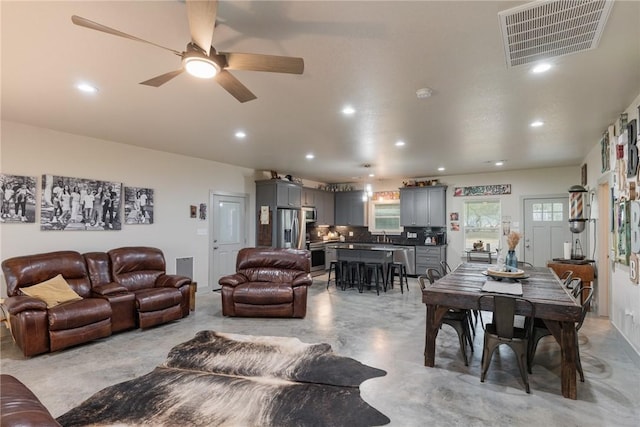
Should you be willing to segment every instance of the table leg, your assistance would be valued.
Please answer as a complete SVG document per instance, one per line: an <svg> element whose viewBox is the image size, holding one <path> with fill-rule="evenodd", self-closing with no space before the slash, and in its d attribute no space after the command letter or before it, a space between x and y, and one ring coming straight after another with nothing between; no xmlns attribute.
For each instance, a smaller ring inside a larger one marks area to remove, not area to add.
<svg viewBox="0 0 640 427"><path fill-rule="evenodd" d="M576 363L577 357L575 322L561 322L548 320L544 319L545 324L560 346L561 350L561 390L564 397L573 399L577 399L577 386Z"/></svg>
<svg viewBox="0 0 640 427"><path fill-rule="evenodd" d="M576 333L575 324L572 322L562 322L561 347L561 387L563 396L567 398L577 399L576 358L577 354L576 343Z"/></svg>
<svg viewBox="0 0 640 427"><path fill-rule="evenodd" d="M435 350L436 338L445 313L448 311L448 308L430 304L426 304L426 323L424 356L425 360L424 364L428 367L434 367L435 363Z"/></svg>

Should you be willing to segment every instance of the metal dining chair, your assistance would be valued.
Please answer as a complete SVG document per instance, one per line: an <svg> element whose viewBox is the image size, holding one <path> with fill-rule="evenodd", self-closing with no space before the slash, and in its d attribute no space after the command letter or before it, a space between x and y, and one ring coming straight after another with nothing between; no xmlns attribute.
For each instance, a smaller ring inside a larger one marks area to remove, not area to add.
<svg viewBox="0 0 640 427"><path fill-rule="evenodd" d="M473 340L469 328L468 310L449 309L443 318L442 323L451 326L457 333L464 362L467 367L469 363L466 348L468 344L473 354ZM422 290L425 290L425 279L429 281L432 284L441 277L440 272L436 269L427 269L427 276L418 276L419 283Z"/></svg>
<svg viewBox="0 0 640 427"><path fill-rule="evenodd" d="M494 352L502 343L507 345L515 352L522 379L525 385L526 392L530 394L530 389L527 372L529 339L532 331L533 321L525 321L525 328L515 327L514 323L516 308L516 304L524 304L528 306L528 310L531 314L527 318L535 316L535 308L532 302L523 298L502 295L488 294L478 298L478 309L484 309L493 301L493 321L485 326L484 342L481 369L481 382L484 382Z"/></svg>
<svg viewBox="0 0 640 427"><path fill-rule="evenodd" d="M570 270L566 270L559 279L563 282L564 286L567 286L572 279L574 273Z"/></svg>
<svg viewBox="0 0 640 427"><path fill-rule="evenodd" d="M580 293L583 286L582 281L581 279L576 277L577 278L573 278L564 286L568 289L571 290L571 293L574 298L576 297L578 293Z"/></svg>
<svg viewBox="0 0 640 427"><path fill-rule="evenodd" d="M593 296L593 288L589 287L581 287L579 293L575 296L578 301L582 300L582 310L580 319L576 324L575 344L576 348L576 368L579 374L581 382L584 382L584 375L581 363L579 347L578 332L582 326L583 323L589 310L591 300ZM532 367L534 358L539 340L546 336L553 335L541 319L535 318L533 324L533 328L528 353L528 372L532 374Z"/></svg>

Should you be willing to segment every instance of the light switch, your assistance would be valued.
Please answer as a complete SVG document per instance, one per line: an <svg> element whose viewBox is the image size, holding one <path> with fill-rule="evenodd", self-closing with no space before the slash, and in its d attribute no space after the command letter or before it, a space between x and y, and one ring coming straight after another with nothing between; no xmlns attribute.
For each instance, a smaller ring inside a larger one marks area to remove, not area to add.
<svg viewBox="0 0 640 427"><path fill-rule="evenodd" d="M197 235L204 236L206 236L208 233L206 228L199 228L201 229L197 229Z"/></svg>

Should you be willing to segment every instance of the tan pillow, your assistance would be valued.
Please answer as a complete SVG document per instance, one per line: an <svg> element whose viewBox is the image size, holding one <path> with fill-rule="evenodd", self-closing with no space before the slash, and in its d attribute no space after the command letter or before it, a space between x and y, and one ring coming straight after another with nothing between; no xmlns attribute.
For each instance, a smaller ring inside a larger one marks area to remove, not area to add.
<svg viewBox="0 0 640 427"><path fill-rule="evenodd" d="M68 284L61 274L59 274L53 278L41 283L32 286L26 287L20 289L24 294L41 300L46 303L48 308L51 308L62 303L82 299Z"/></svg>

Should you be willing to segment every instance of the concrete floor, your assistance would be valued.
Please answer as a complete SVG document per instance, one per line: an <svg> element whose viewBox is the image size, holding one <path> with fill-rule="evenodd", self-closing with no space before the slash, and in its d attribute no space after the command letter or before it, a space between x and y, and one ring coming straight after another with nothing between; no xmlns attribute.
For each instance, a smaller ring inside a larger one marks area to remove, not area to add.
<svg viewBox="0 0 640 427"><path fill-rule="evenodd" d="M445 325L438 336L435 368L426 368L423 364L425 313L416 279L410 279L411 291L401 294L398 287L378 296L372 291L325 289L326 275L316 277L309 293L307 318L303 319L260 319L224 318L221 314L220 294L207 289L198 290L196 309L188 318L145 331L135 330L55 353L25 359L8 336L1 339L0 372L14 375L30 387L55 416L59 416L104 387L145 374L161 363L174 345L192 338L197 331L207 329L233 333L297 337L305 342L328 342L338 354L387 371L387 376L367 381L360 386L363 398L390 418L392 426L456 425L473 426L491 425L528 426L640 426L640 363L625 350L626 343L605 318L588 318L580 333L580 347L586 383L578 383L578 401L564 399L560 393L559 348L550 336L540 341L530 382L532 394L526 395L511 349L505 347L495 354L485 384L479 381L482 335L480 324L475 341L475 350L468 368L463 364L455 331Z"/></svg>

